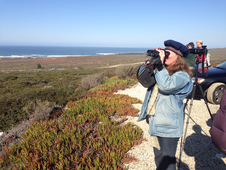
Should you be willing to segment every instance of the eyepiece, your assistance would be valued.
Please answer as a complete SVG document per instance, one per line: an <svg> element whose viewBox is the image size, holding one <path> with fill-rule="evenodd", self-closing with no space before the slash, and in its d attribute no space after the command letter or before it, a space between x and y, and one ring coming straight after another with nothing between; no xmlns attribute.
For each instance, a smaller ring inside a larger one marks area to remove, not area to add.
<svg viewBox="0 0 226 170"><path fill-rule="evenodd" d="M147 56L148 56L156 58L160 57L159 54L159 52L155 50L147 50ZM170 52L164 50L165 54L165 58L168 58L170 54Z"/></svg>

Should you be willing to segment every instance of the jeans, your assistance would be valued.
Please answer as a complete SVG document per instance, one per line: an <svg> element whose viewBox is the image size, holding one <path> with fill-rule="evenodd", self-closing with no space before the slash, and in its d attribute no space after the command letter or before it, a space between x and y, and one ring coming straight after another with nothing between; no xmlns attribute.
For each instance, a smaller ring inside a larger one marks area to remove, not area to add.
<svg viewBox="0 0 226 170"><path fill-rule="evenodd" d="M177 146L179 139L180 138L170 138L162 137L158 137L157 136L160 147L160 150L159 150L156 148L154 148L155 160L156 165L157 169L158 170L176 170L176 157L175 157Z"/></svg>

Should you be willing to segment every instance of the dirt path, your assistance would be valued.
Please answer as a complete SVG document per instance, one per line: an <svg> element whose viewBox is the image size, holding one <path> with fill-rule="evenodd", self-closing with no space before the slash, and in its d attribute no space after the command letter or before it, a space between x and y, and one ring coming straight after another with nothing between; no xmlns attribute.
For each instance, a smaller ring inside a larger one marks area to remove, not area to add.
<svg viewBox="0 0 226 170"><path fill-rule="evenodd" d="M123 66L134 65L144 63L142 62L137 62L137 63L123 64L115 65L103 67L99 67L102 68L111 68Z"/></svg>

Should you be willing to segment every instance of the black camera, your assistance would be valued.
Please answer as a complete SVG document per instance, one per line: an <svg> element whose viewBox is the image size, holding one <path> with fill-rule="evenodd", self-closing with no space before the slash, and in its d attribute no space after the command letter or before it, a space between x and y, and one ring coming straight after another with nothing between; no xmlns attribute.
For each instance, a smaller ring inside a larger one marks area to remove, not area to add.
<svg viewBox="0 0 226 170"><path fill-rule="evenodd" d="M152 56L150 57L156 58L160 57L159 54L159 52L155 50L147 50L147 56ZM169 57L170 53L170 52L164 50L165 54L165 59L167 59Z"/></svg>
<svg viewBox="0 0 226 170"><path fill-rule="evenodd" d="M199 55L203 54L207 54L208 52L207 48L206 47L208 46L202 46L202 48L200 49L192 48L194 49L189 49L189 52L192 54L199 54Z"/></svg>

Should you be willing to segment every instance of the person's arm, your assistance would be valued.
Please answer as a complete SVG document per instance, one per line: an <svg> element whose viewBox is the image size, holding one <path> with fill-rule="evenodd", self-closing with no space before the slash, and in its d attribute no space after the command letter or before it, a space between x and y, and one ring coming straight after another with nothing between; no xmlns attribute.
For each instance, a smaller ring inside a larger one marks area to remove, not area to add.
<svg viewBox="0 0 226 170"><path fill-rule="evenodd" d="M191 83L191 79L187 73L181 71L174 73L171 77L168 72L164 67L161 71L157 71L155 75L156 80L157 84L158 87L160 92L167 94L171 93L178 94L176 93L181 93L181 91L184 87L190 83Z"/></svg>

